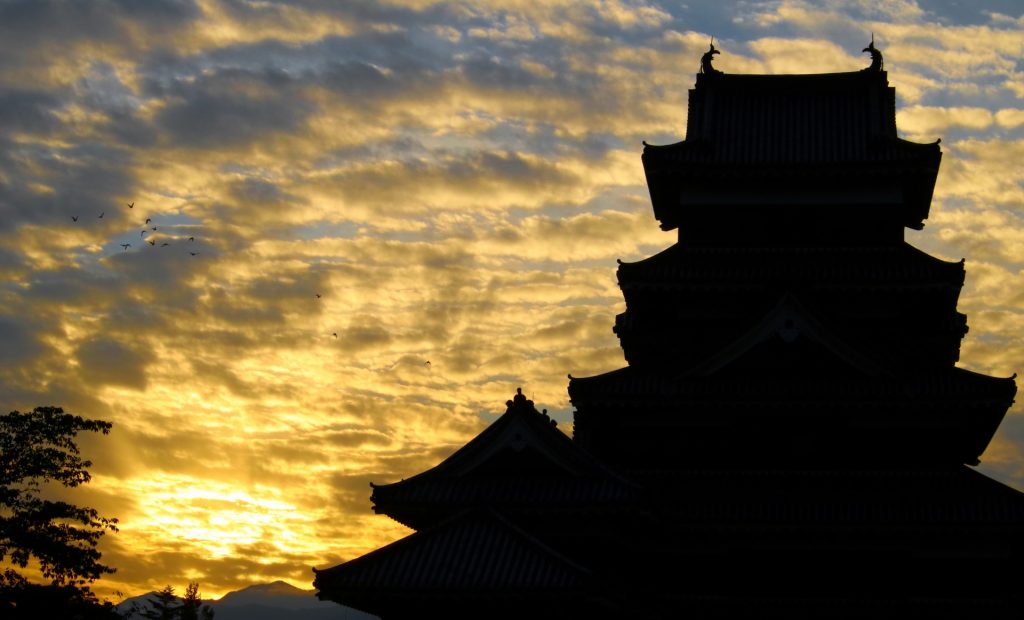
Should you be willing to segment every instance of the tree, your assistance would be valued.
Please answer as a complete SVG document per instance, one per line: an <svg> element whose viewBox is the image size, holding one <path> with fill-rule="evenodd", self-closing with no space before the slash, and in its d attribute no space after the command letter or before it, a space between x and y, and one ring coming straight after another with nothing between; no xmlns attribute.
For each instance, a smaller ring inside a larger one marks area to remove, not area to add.
<svg viewBox="0 0 1024 620"><path fill-rule="evenodd" d="M99 562L101 555L96 546L101 536L108 531L117 531L116 519L101 517L95 509L43 498L43 490L56 482L65 487L76 487L91 481L88 469L93 463L82 459L75 441L77 434L83 431L108 433L111 426L109 422L87 419L66 413L60 407L37 407L30 413L13 412L0 417L0 564L6 565L0 576L0 609L12 610L20 604L22 613L36 601L46 599L46 591L51 592L50 605L63 598L86 605L99 603L86 585L115 570ZM18 569L26 569L31 561L37 565L48 585L32 584Z"/></svg>
<svg viewBox="0 0 1024 620"><path fill-rule="evenodd" d="M199 595L199 586L197 582L190 582L187 587L184 597L180 599L175 595L173 586L168 585L160 591L153 593L147 602L150 607L146 609L138 608L133 609L132 616L136 614L147 620L212 620L214 615L213 611L208 605L204 605Z"/></svg>
<svg viewBox="0 0 1024 620"><path fill-rule="evenodd" d="M199 594L199 584L196 582L191 582L187 586L180 611L180 616L181 620L213 620L214 613L210 606L203 604Z"/></svg>
<svg viewBox="0 0 1024 620"><path fill-rule="evenodd" d="M183 606L180 604L172 586L168 585L163 589L153 594L147 602L151 606L147 609L141 609L137 610L138 614L148 620L173 620L179 617Z"/></svg>

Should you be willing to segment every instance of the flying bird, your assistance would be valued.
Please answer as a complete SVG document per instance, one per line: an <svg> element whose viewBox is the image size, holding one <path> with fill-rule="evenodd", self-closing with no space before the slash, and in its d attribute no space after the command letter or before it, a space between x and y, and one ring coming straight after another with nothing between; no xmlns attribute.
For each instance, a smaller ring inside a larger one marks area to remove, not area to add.
<svg viewBox="0 0 1024 620"><path fill-rule="evenodd" d="M165 242L161 244L161 247L165 247L170 245L169 243Z"/></svg>
<svg viewBox="0 0 1024 620"><path fill-rule="evenodd" d="M155 240L149 240L148 242L151 246L155 246Z"/></svg>
<svg viewBox="0 0 1024 620"><path fill-rule="evenodd" d="M145 223L145 224L149 224L152 221L151 218L146 218Z"/></svg>
<svg viewBox="0 0 1024 620"><path fill-rule="evenodd" d="M106 212L101 212L101 213L98 217L98 219L102 219L104 217L105 213Z"/></svg>
<svg viewBox="0 0 1024 620"><path fill-rule="evenodd" d="M134 201L127 205L129 209L134 208Z"/></svg>
<svg viewBox="0 0 1024 620"><path fill-rule="evenodd" d="M338 338L338 336L337 332L332 332L333 337Z"/></svg>
<svg viewBox="0 0 1024 620"><path fill-rule="evenodd" d="M194 242L194 237L190 236L188 239L189 242Z"/></svg>
<svg viewBox="0 0 1024 620"><path fill-rule="evenodd" d="M126 250L132 245L129 243L123 243L125 244L120 244L123 249L124 247L124 251L128 251Z"/></svg>
<svg viewBox="0 0 1024 620"><path fill-rule="evenodd" d="M315 297L318 299L320 299L321 298L321 294L317 293L315 293Z"/></svg>
<svg viewBox="0 0 1024 620"><path fill-rule="evenodd" d="M143 230L141 231L140 232L140 237L143 237L149 231Z"/></svg>
<svg viewBox="0 0 1024 620"><path fill-rule="evenodd" d="M153 231L155 231L158 229L156 228L158 227L154 226L152 227L151 227Z"/></svg>
<svg viewBox="0 0 1024 620"><path fill-rule="evenodd" d="M75 222L79 221L78 220L78 216L71 216L71 219Z"/></svg>
<svg viewBox="0 0 1024 620"><path fill-rule="evenodd" d="M191 257L192 256L195 256L199 253L197 252L190 252Z"/></svg>

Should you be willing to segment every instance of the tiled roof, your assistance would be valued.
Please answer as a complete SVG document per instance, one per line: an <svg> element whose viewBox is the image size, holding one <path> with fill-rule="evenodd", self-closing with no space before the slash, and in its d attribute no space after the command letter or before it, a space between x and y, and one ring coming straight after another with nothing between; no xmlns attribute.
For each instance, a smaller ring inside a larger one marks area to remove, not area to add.
<svg viewBox="0 0 1024 620"><path fill-rule="evenodd" d="M814 282L826 287L863 287L875 290L887 287L959 287L963 285L965 271L963 262L948 262L931 256L907 244L894 247L840 248L792 248L752 247L727 248L691 247L676 243L662 252L633 263L619 263L618 276L621 287L666 287L704 283L717 286L750 284L761 285L782 278L789 282Z"/></svg>
<svg viewBox="0 0 1024 620"><path fill-rule="evenodd" d="M604 505L610 506L631 500L634 494L631 487L619 478L536 477L525 475L494 478L483 477L451 479L440 477L418 480L413 484L398 483L391 485L376 486L373 498L381 507L401 507L403 511L418 510L427 507L442 507L449 511L476 505L515 506L523 512L589 511Z"/></svg>
<svg viewBox="0 0 1024 620"><path fill-rule="evenodd" d="M661 407L667 402L712 399L722 402L759 400L764 407L771 407L774 400L805 401L819 400L823 403L853 403L866 401L903 402L916 407L934 406L951 401L979 405L1002 404L1008 407L1016 391L1015 381L1010 378L996 378L959 368L952 368L906 378L839 376L828 378L733 376L726 378L704 377L690 378L644 371L630 366L596 376L570 379L569 392L573 402L600 402L604 406L620 405Z"/></svg>
<svg viewBox="0 0 1024 620"><path fill-rule="evenodd" d="M668 472L647 471L640 475L661 492L657 494L666 517L683 527L683 523L703 523L715 527L749 527L756 524L795 527L836 527L844 525L860 527L908 525L913 527L968 524L972 527L1012 526L1018 529L1024 521L1024 494L964 466L944 469L835 470L748 469L726 470L692 470Z"/></svg>
<svg viewBox="0 0 1024 620"><path fill-rule="evenodd" d="M560 554L493 511L476 510L462 513L440 524L409 536L349 562L318 572L313 585L320 590L320 598L345 603L348 597L370 594L382 597L401 595L416 596L431 592L443 592L448 596L475 596L490 597L519 592L539 596L546 590L561 590L582 587L587 581L591 571Z"/></svg>
<svg viewBox="0 0 1024 620"><path fill-rule="evenodd" d="M722 73L698 76L696 87L690 93L686 141L662 147L648 146L644 154L645 163L657 167L660 163L685 162L700 163L727 162L731 164L815 163L888 162L931 160L938 166L939 150L937 144L916 144L898 138L895 123L895 95L883 72L859 72L801 75L734 75Z"/></svg>
<svg viewBox="0 0 1024 620"><path fill-rule="evenodd" d="M635 493L634 486L585 452L554 426L546 414L535 409L532 402L519 393L509 404L506 413L468 443L438 465L413 477L391 484L373 486L374 509L416 529L471 506L490 505L517 512L535 512L539 510L572 510L585 512L604 505L617 505Z"/></svg>

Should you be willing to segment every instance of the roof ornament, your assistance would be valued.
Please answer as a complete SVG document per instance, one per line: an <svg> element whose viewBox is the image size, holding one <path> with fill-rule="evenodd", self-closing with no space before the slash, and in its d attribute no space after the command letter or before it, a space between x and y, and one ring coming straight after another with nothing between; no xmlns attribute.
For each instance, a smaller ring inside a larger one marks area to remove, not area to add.
<svg viewBox="0 0 1024 620"><path fill-rule="evenodd" d="M871 37L871 41L868 46L861 51L871 54L871 65L863 71L879 72L883 70L883 58L882 54L874 45L874 37L872 32Z"/></svg>
<svg viewBox="0 0 1024 620"><path fill-rule="evenodd" d="M702 55L700 63L700 73L706 75L723 73L712 66L713 56L721 53L714 46L712 36L709 50Z"/></svg>
<svg viewBox="0 0 1024 620"><path fill-rule="evenodd" d="M509 411L513 410L534 411L534 404L532 400L528 400L522 392L521 387L516 389L516 394L513 399L506 402Z"/></svg>

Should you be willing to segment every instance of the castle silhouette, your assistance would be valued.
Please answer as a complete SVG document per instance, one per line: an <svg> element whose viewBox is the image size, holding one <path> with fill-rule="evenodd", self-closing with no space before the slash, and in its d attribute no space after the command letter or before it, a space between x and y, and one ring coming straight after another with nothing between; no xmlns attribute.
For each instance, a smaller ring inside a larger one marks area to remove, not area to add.
<svg viewBox="0 0 1024 620"><path fill-rule="evenodd" d="M665 146L644 145L643 162L655 216L664 230L678 229L678 243L654 256L617 268L627 308L614 322L628 366L602 375L570 379L568 391L575 410L572 439L519 391L493 425L435 467L401 482L372 486L373 509L417 531L402 540L315 575L320 597L378 614L385 619L433 616L450 618L901 617L1023 617L1016 566L1024 552L1024 495L973 470L1017 392L1013 378L994 378L955 367L967 325L956 304L965 276L964 263L938 260L904 242L904 228L920 229L927 218L941 156L939 144L917 144L897 137L894 88L889 87L880 52L871 44L872 66L853 72L804 75L732 75L714 69L712 46L691 89L685 141Z"/></svg>

